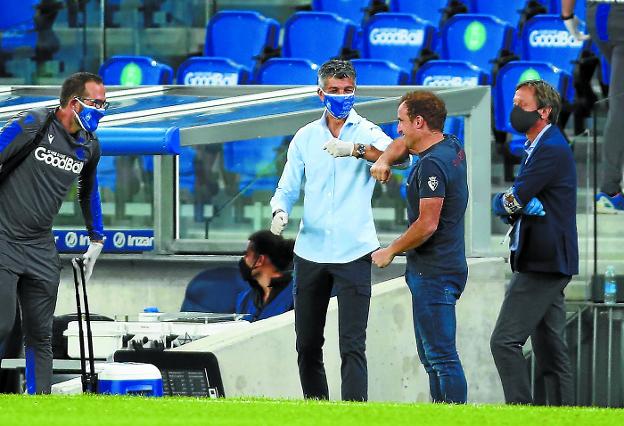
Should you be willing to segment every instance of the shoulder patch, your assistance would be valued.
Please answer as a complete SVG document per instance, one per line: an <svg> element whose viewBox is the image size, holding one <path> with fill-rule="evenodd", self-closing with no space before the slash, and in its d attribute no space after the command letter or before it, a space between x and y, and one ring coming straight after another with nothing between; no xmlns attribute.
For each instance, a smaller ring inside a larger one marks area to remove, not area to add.
<svg viewBox="0 0 624 426"><path fill-rule="evenodd" d="M429 187L432 191L435 191L439 184L438 178L435 176L430 176L428 179L427 183Z"/></svg>

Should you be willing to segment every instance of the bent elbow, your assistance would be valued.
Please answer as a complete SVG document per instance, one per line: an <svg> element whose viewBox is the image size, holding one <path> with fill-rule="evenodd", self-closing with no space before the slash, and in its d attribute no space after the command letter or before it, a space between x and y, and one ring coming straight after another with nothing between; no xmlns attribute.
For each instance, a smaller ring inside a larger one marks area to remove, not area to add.
<svg viewBox="0 0 624 426"><path fill-rule="evenodd" d="M427 226L426 230L427 238L429 238L437 231L438 227L438 223L431 223Z"/></svg>

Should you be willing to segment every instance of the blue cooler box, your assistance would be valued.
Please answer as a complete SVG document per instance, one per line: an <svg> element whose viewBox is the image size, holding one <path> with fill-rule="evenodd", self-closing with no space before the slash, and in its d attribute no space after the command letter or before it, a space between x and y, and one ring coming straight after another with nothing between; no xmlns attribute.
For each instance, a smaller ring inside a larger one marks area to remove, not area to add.
<svg viewBox="0 0 624 426"><path fill-rule="evenodd" d="M98 375L98 393L103 394L134 395L163 397L163 389L162 376L160 370L152 364L134 363L110 363L104 365L103 369Z"/></svg>

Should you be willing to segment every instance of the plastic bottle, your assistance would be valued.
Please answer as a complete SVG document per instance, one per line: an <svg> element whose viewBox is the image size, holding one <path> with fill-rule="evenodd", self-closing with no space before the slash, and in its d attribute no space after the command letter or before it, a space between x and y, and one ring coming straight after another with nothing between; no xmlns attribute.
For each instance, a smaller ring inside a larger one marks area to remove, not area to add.
<svg viewBox="0 0 624 426"><path fill-rule="evenodd" d="M617 299L617 285L615 269L612 265L609 265L606 270L604 280L604 303L611 305L616 303Z"/></svg>

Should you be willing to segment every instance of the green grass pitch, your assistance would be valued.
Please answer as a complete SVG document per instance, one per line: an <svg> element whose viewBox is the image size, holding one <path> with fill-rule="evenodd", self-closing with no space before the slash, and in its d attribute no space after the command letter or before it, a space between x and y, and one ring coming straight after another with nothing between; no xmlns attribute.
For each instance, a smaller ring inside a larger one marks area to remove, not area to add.
<svg viewBox="0 0 624 426"><path fill-rule="evenodd" d="M155 398L109 396L45 396L1 395L0 400L0 425L39 426L59 426L170 425L190 426L195 425L249 425L253 426L270 425L329 425L333 426L354 425L475 425L479 426L498 425L547 426L554 425L621 425L624 421L624 409L530 407L485 405L455 405L321 402L312 401L256 399L229 399Z"/></svg>

